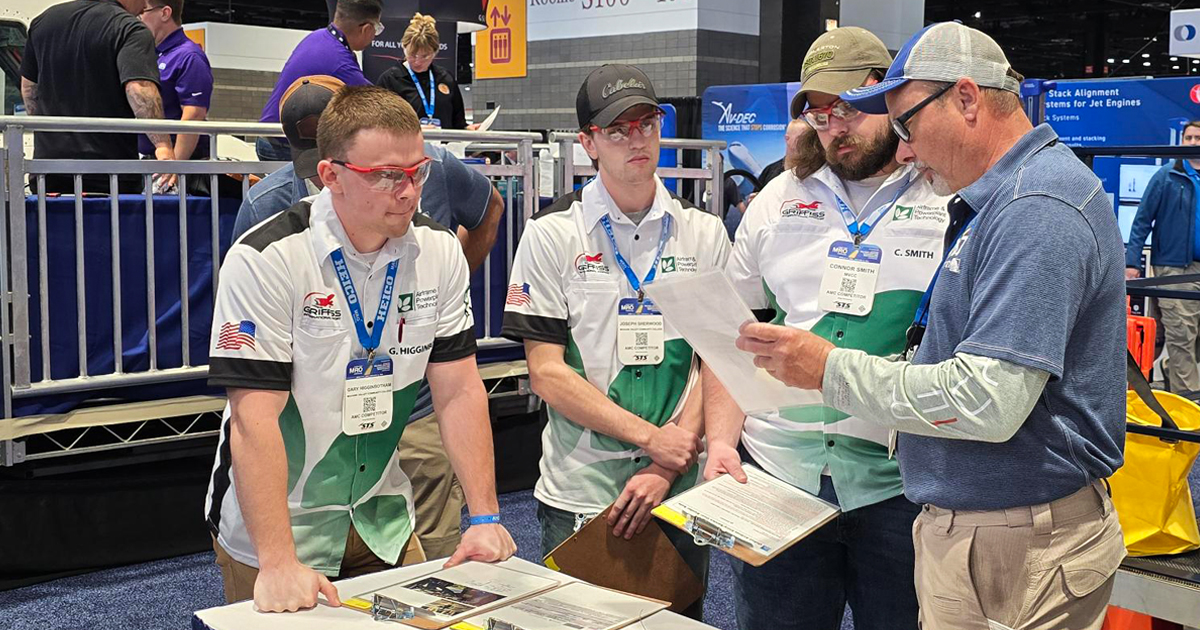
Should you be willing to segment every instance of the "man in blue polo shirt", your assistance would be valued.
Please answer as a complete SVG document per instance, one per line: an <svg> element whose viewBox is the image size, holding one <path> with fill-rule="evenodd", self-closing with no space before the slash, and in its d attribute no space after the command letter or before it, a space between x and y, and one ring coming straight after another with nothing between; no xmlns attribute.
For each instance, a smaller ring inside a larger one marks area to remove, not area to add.
<svg viewBox="0 0 1200 630"><path fill-rule="evenodd" d="M920 620L923 630L1100 629L1118 567L1125 554L1122 533L1103 483L1122 463L1125 417L1124 255L1115 215L1100 182L1044 124L1034 129L1024 115L1018 95L1020 78L991 37L958 23L940 23L921 30L901 50L881 83L844 92L842 98L864 113L888 114L901 141L897 159L916 162L937 190L959 194L951 203L946 255L917 319L929 322L912 361L894 361L840 348L804 331L763 324L746 324L737 345L757 355L756 363L790 386L822 390L825 404L901 432L897 450L906 496L924 507L913 528ZM915 323L909 345L918 342L920 327Z"/></svg>
<svg viewBox="0 0 1200 630"><path fill-rule="evenodd" d="M181 26L184 0L149 0L138 17L154 35L158 57L157 67L160 73L160 92L162 97L164 118L171 120L206 120L213 89L213 74L208 60L203 50L186 36ZM210 153L207 136L202 143L198 134L180 134L173 137L175 159L206 159ZM145 135L139 137L139 149L142 155L153 156L155 147Z"/></svg>
<svg viewBox="0 0 1200 630"><path fill-rule="evenodd" d="M284 93L297 79L312 75L327 75L335 77L348 86L371 84L362 71L355 53L366 49L374 38L383 33L381 0L337 0L333 21L326 27L312 32L299 43L283 67L272 94L264 106L260 122L276 123L280 121L279 110ZM259 160L287 161L292 158L286 141L278 138L259 137L255 146Z"/></svg>

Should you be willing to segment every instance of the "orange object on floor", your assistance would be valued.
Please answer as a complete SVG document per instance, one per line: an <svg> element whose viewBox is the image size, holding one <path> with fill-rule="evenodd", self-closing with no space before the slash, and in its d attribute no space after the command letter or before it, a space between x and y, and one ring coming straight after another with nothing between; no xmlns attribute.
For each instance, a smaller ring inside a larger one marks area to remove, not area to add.
<svg viewBox="0 0 1200 630"><path fill-rule="evenodd" d="M1141 369L1145 377L1149 382L1154 360L1157 322L1153 318L1133 315L1129 307L1129 300L1127 296L1127 341L1128 349Z"/></svg>
<svg viewBox="0 0 1200 630"><path fill-rule="evenodd" d="M1153 618L1149 616L1113 606L1110 606L1101 630L1182 630L1182 625Z"/></svg>

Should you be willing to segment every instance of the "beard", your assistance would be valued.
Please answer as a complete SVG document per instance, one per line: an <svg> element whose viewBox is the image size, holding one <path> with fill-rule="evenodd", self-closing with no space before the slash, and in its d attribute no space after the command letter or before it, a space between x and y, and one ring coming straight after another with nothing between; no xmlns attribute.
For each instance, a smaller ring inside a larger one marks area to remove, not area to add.
<svg viewBox="0 0 1200 630"><path fill-rule="evenodd" d="M839 178L849 181L859 181L873 176L894 160L900 138L886 125L875 137L865 141L861 136L844 135L833 139L826 148L826 161L832 170ZM856 147L857 151L844 157L838 156L838 151L845 147Z"/></svg>
<svg viewBox="0 0 1200 630"><path fill-rule="evenodd" d="M913 164L918 170L922 170L929 178L933 192L938 195L943 196L949 196L958 192L949 184L947 180L938 173L930 168L925 162L918 161Z"/></svg>

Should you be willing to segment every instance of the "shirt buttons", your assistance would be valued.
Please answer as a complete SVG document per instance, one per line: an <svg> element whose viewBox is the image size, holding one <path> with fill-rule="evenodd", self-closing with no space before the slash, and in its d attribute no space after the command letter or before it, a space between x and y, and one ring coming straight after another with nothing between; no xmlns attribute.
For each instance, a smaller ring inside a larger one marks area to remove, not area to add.
<svg viewBox="0 0 1200 630"><path fill-rule="evenodd" d="M835 335L837 339L842 339L844 336L844 331L838 330Z"/></svg>
<svg viewBox="0 0 1200 630"><path fill-rule="evenodd" d="M641 369L637 369L634 373L636 378L641 378L642 376L642 371Z"/></svg>
<svg viewBox="0 0 1200 630"><path fill-rule="evenodd" d="M636 235L636 233L633 238L634 238L635 241L640 240L640 235Z"/></svg>
<svg viewBox="0 0 1200 630"><path fill-rule="evenodd" d="M640 464L641 458L642 457L635 457L634 456L633 461L635 464Z"/></svg>
<svg viewBox="0 0 1200 630"><path fill-rule="evenodd" d="M827 446L830 447L834 447L835 445L835 444L834 440L830 440L827 442Z"/></svg>
<svg viewBox="0 0 1200 630"><path fill-rule="evenodd" d="M373 321L367 321L366 323L366 327L370 329L373 325Z"/></svg>
<svg viewBox="0 0 1200 630"><path fill-rule="evenodd" d="M361 473L366 471L366 466L365 464L361 464L359 469Z"/></svg>

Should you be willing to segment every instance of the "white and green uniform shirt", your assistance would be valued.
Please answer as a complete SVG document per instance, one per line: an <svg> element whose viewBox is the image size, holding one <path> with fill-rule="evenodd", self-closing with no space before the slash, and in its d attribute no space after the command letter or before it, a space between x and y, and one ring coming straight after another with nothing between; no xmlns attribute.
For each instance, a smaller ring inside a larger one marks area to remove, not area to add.
<svg viewBox="0 0 1200 630"><path fill-rule="evenodd" d="M674 197L658 182L654 205L637 226L619 210L598 177L579 191L563 197L528 221L515 257L502 334L510 339L548 342L565 346L565 361L570 367L624 409L659 427L679 415L688 396L698 396L698 360L689 344L665 320L665 354L661 364L625 366L617 358L617 313L619 300L637 295L614 259L613 249L600 220L608 215L618 247L639 280L646 277L658 251L665 215L671 215L671 232L661 257L655 281L723 268L731 246L720 219ZM651 458L634 446L584 428L551 408L543 439L543 453L534 497L549 506L576 513L596 513L613 503L633 474L651 463ZM695 468L675 482L673 493L695 483Z"/></svg>
<svg viewBox="0 0 1200 630"><path fill-rule="evenodd" d="M397 449L428 362L449 362L473 355L476 346L468 295L469 270L458 241L450 231L418 213L405 236L390 239L377 254L365 257L352 250L327 190L258 225L232 246L221 269L213 321L209 385L225 387L287 391L291 394L279 420L287 458L287 498L297 555L302 563L328 575L338 574L351 522L375 555L394 564L413 529L414 508L410 481L398 465ZM392 303L377 355L390 356L393 363L393 422L387 430L352 437L342 433L343 388L349 360L365 356L329 254L341 247L366 321L374 319L390 261L399 261ZM206 507L209 529L235 560L253 566L259 566L238 502L231 464L229 409L227 405Z"/></svg>
<svg viewBox="0 0 1200 630"><path fill-rule="evenodd" d="M936 195L922 176L908 188L862 242L883 249L872 311L863 317L824 311L818 307L818 291L831 245L836 241L853 241L834 194L850 205L850 198L839 178L826 166L802 182L789 172L772 180L752 202L736 234L734 249L725 270L738 292L753 310L774 310L774 323L811 331L839 347L858 349L879 357L903 352L907 329L942 256L944 231L948 223L947 197ZM903 493L897 462L888 457L889 431L876 424L826 407L809 407L747 417L742 436L743 445L765 470L791 484L816 494L823 470L830 474L842 508L850 511ZM891 174L862 208L852 208L861 219L891 200L916 172L910 165Z"/></svg>

